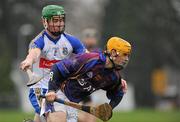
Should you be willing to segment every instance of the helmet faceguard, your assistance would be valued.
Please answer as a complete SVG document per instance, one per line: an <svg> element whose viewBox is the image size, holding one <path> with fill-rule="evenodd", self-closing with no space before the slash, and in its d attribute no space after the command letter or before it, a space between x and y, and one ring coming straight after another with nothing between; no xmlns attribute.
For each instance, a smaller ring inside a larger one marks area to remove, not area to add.
<svg viewBox="0 0 180 122"><path fill-rule="evenodd" d="M117 56L118 56L123 59L123 61L119 63L115 63L116 70L117 69L124 69L127 65L129 61L129 58L130 54L122 53L117 52Z"/></svg>
<svg viewBox="0 0 180 122"><path fill-rule="evenodd" d="M59 36L60 34L64 32L65 28L65 12L63 7L62 6L54 5L49 5L45 7L44 7L42 11L43 24L44 24L45 29L47 29L51 34L55 36ZM63 21L63 25L62 23Z"/></svg>

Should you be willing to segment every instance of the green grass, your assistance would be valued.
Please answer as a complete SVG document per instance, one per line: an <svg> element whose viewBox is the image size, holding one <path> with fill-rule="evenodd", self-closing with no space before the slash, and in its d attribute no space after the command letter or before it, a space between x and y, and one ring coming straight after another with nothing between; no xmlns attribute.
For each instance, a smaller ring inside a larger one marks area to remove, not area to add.
<svg viewBox="0 0 180 122"><path fill-rule="evenodd" d="M144 109L140 110L137 110L129 112L120 112L114 113L112 118L107 122L180 122L180 111L168 111L164 112L160 111L156 111L151 109ZM98 122L100 122L99 120Z"/></svg>
<svg viewBox="0 0 180 122"><path fill-rule="evenodd" d="M114 111L113 116L109 122L180 122L180 109L178 112L177 110L171 111L167 111L161 112L163 111L157 111L150 109L138 109L140 110L136 110L129 112L115 112ZM25 118L33 118L33 114L26 114L20 111L16 110L0 110L0 122L23 122L21 121ZM99 119L98 122L101 122Z"/></svg>
<svg viewBox="0 0 180 122"><path fill-rule="evenodd" d="M29 113L24 113L18 110L2 110L4 111L0 110L0 122L22 122L23 120L23 119L27 118L31 118L32 120L33 116L33 115Z"/></svg>

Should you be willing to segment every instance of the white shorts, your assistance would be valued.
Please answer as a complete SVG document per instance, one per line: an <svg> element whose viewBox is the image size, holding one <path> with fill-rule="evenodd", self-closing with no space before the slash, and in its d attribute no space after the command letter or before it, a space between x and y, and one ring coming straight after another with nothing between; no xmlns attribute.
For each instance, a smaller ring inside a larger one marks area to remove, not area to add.
<svg viewBox="0 0 180 122"><path fill-rule="evenodd" d="M78 118L77 113L78 112L77 109L73 108L74 107L67 106L63 104L55 102L53 104L49 105L45 103L45 100L43 100L44 105L43 103L42 106L41 113L40 115L44 114L42 113L52 112L61 111L66 113L67 122L77 122ZM56 93L57 95L57 97L63 100L68 101L69 101L69 100L61 90L60 90Z"/></svg>

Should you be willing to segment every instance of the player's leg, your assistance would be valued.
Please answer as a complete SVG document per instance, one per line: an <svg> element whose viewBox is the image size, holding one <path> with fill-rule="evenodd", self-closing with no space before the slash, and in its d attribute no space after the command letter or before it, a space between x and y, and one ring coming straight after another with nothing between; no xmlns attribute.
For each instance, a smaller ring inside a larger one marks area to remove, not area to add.
<svg viewBox="0 0 180 122"><path fill-rule="evenodd" d="M78 112L78 122L96 122L96 117L88 113L81 111L82 112Z"/></svg>
<svg viewBox="0 0 180 122"><path fill-rule="evenodd" d="M35 88L31 88L29 94L29 99L35 111L34 122L44 122L46 121L42 121L40 115L40 108L42 107L40 107L42 100L41 102L41 98L40 101L38 97L40 94L44 94L44 96L47 91L47 89Z"/></svg>
<svg viewBox="0 0 180 122"><path fill-rule="evenodd" d="M67 122L78 122L78 113L77 109L74 108L69 106L66 106L67 114ZM66 101L68 101L67 99Z"/></svg>
<svg viewBox="0 0 180 122"><path fill-rule="evenodd" d="M66 105L55 102L54 102L52 106L50 107L51 111L51 113L48 113L47 116L47 122L77 122L77 110L74 108L67 106ZM59 90L57 93L57 97L62 99L68 101L67 97L65 96L63 92Z"/></svg>
<svg viewBox="0 0 180 122"><path fill-rule="evenodd" d="M54 102L55 103L48 104L47 107L47 111L49 111L47 114L47 122L66 122L66 109L65 105Z"/></svg>
<svg viewBox="0 0 180 122"><path fill-rule="evenodd" d="M79 111L78 114L78 122L96 122L96 117L95 117L92 115L88 113L83 111ZM93 104L91 96L89 96L85 98L82 102L84 104L89 106L93 106Z"/></svg>
<svg viewBox="0 0 180 122"><path fill-rule="evenodd" d="M48 113L47 118L47 122L66 122L66 113L62 111L59 111L55 112L50 113L52 112L50 112Z"/></svg>

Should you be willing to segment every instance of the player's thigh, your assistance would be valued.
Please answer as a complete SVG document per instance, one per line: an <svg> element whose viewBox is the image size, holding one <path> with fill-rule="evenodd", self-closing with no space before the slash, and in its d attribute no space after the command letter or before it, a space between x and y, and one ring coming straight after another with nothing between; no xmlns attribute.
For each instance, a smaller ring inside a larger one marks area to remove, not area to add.
<svg viewBox="0 0 180 122"><path fill-rule="evenodd" d="M79 111L78 114L78 122L96 122L96 117L88 113L81 111Z"/></svg>
<svg viewBox="0 0 180 122"><path fill-rule="evenodd" d="M66 118L67 122L77 122L77 109L73 108L74 107L66 106L66 105L55 102L53 103L54 107L54 109L57 113L57 111L62 111L66 113ZM56 94L58 98L60 98L66 101L70 101L68 99L60 89Z"/></svg>
<svg viewBox="0 0 180 122"><path fill-rule="evenodd" d="M66 113L62 111L60 111L56 112L48 113L47 118L47 122L66 122Z"/></svg>
<svg viewBox="0 0 180 122"><path fill-rule="evenodd" d="M40 114L40 109L41 111L40 107L41 108L40 106L42 101L41 99L38 99L38 97L40 94L45 95L45 94L47 91L47 89L37 88L31 88L29 91L29 99L35 111L35 113Z"/></svg>

